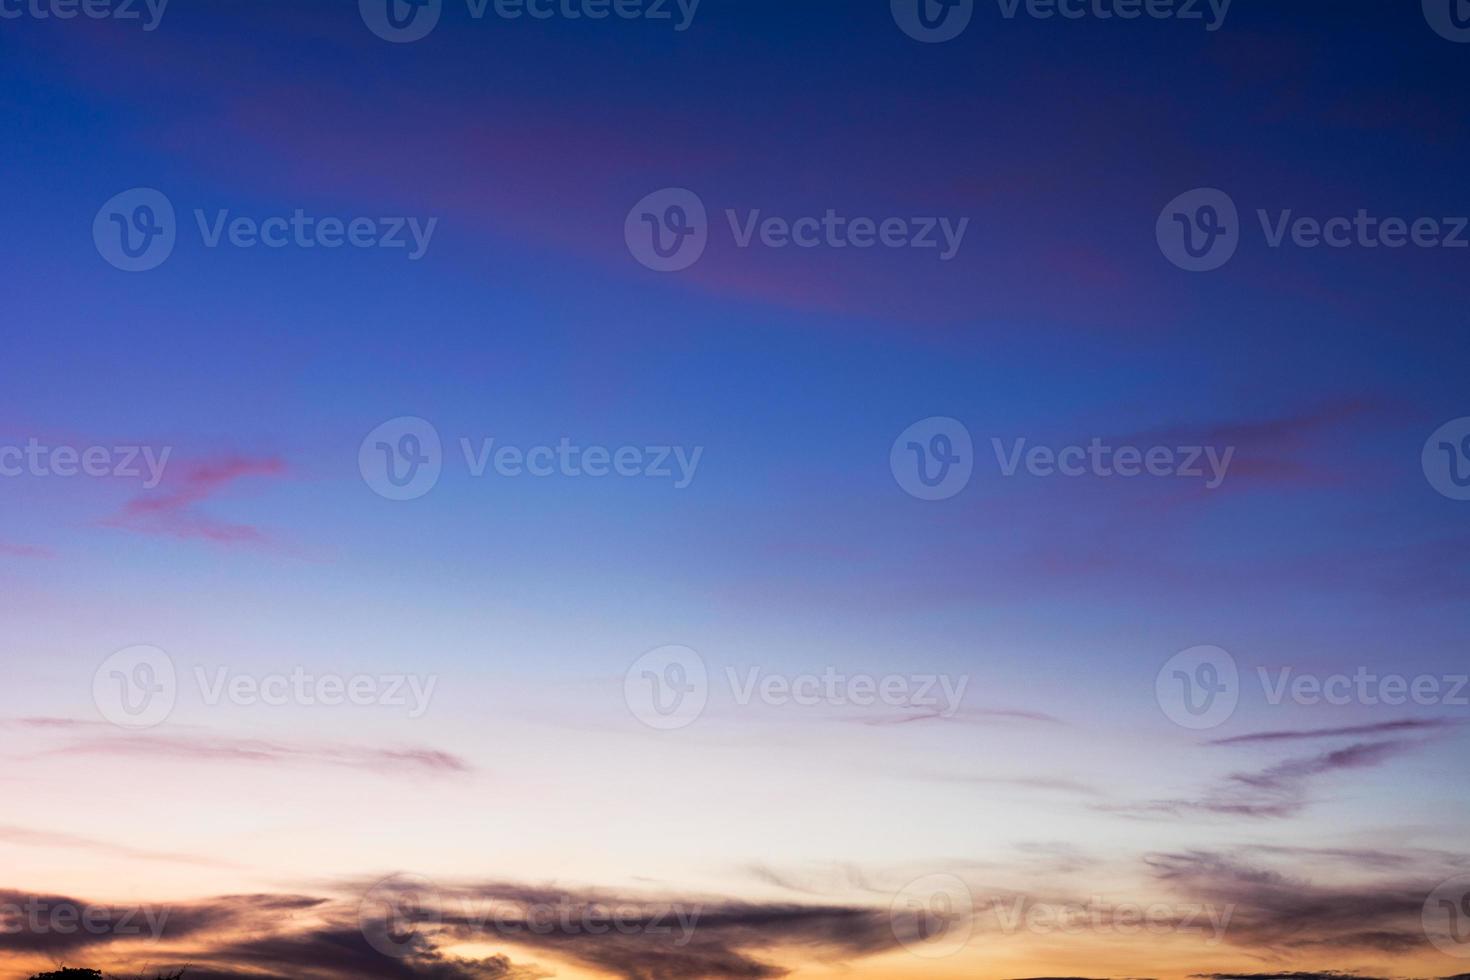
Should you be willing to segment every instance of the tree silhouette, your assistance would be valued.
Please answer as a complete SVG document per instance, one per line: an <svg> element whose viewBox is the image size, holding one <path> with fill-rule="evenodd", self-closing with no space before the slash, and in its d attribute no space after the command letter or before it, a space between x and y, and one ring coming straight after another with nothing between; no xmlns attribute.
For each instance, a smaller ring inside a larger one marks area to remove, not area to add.
<svg viewBox="0 0 1470 980"><path fill-rule="evenodd" d="M109 980L98 970L75 968L63 968L59 970L35 975L29 980ZM181 970L177 973L166 975L159 975L156 980L181 980L184 976L185 971Z"/></svg>

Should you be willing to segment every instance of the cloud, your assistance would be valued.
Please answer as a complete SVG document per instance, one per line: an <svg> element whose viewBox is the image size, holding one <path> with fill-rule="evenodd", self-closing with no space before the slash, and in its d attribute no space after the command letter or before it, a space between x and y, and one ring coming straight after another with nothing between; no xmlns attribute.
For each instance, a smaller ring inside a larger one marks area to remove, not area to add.
<svg viewBox="0 0 1470 980"><path fill-rule="evenodd" d="M1200 798L1192 800L1161 800L1143 804L1099 805L1099 809L1131 815L1159 814L1176 816L1191 813L1258 818L1283 818L1296 815L1308 805L1310 785L1318 778L1344 771L1373 768L1417 745L1408 741L1381 741L1357 744L1311 757L1290 759L1256 772L1231 774Z"/></svg>
<svg viewBox="0 0 1470 980"><path fill-rule="evenodd" d="M188 540L205 540L225 544L266 544L268 539L263 531L251 525L224 522L200 512L200 505L219 495L241 480L282 477L288 472L285 464L279 457L259 458L231 456L193 464L179 478L166 480L165 484L128 502L119 513L102 522L103 526Z"/></svg>
<svg viewBox="0 0 1470 980"><path fill-rule="evenodd" d="M830 904L763 903L692 897L658 900L593 890L563 890L509 883L487 883L439 891L437 912L425 918L456 941L501 941L564 958L626 980L693 980L697 978L772 978L787 975L788 969L769 960L776 951L786 946L829 961L843 961L886 951L920 936L910 934L920 925L891 915L888 908ZM589 915L603 927L596 930L583 927Z"/></svg>
<svg viewBox="0 0 1470 980"><path fill-rule="evenodd" d="M288 895L228 896L191 904L152 903L121 905L85 901L71 897L0 889L0 934L4 934L6 953L54 957L118 943L167 943L190 938L215 930L241 927L261 919L276 920L322 905L322 899Z"/></svg>
<svg viewBox="0 0 1470 980"><path fill-rule="evenodd" d="M147 861L221 867L235 867L229 863L199 856L147 850L88 837L47 830L41 830L11 825L0 825L0 842L29 847L47 847L89 851L102 855Z"/></svg>
<svg viewBox="0 0 1470 980"><path fill-rule="evenodd" d="M1349 736L1382 735L1414 731L1427 731L1450 727L1459 723L1446 719L1407 719L1363 725L1318 729L1305 729L1274 731L1236 736L1215 740L1208 744L1220 746Z"/></svg>
<svg viewBox="0 0 1470 980"><path fill-rule="evenodd" d="M1226 939L1230 944L1277 955L1363 950L1402 955L1424 949L1428 943L1421 923L1425 899L1442 880L1442 871L1404 872L1402 878L1343 884L1335 874L1332 884L1321 884L1247 863L1229 855L1200 851L1151 855L1146 860L1156 879L1189 900L1235 906Z"/></svg>
<svg viewBox="0 0 1470 980"><path fill-rule="evenodd" d="M1124 445L1194 445L1237 448L1225 485L1260 484L1315 486L1338 486L1361 476L1362 468L1344 464L1338 454L1326 455L1322 452L1349 433L1361 433L1366 427L1386 425L1404 419L1404 406L1377 397L1345 396L1321 401L1314 405L1265 417L1194 426L1181 426L1136 433L1117 440Z"/></svg>
<svg viewBox="0 0 1470 980"><path fill-rule="evenodd" d="M211 964L206 971L191 966L186 975L191 980L227 980L261 977L264 970L272 977L299 978L305 972L337 978L383 978L387 980L532 980L549 975L540 971L516 966L504 955L475 959L450 957L425 944L401 956L390 956L375 948L359 928L343 925L293 933L249 937L193 954L192 964Z"/></svg>
<svg viewBox="0 0 1470 980"><path fill-rule="evenodd" d="M147 906L143 932L109 927L64 934L36 926L23 910L65 908L70 916L102 907L70 898L33 896L17 891L0 891L0 927L12 930L6 947L18 954L58 957L81 953L119 972L187 967L190 980L300 979L327 980L532 980L553 975L537 966L518 964L505 954L465 959L445 951L456 944L482 942L513 946L627 980L694 980L700 978L755 980L785 976L788 969L769 960L784 946L806 955L839 961L889 950L906 938L905 927L883 907L746 902L699 898L655 900L592 889L566 890L515 883L485 883L439 888L430 902L389 880L375 883L344 882L336 900L294 895L230 896L194 902ZM387 903L380 908L361 899L370 892ZM394 945L385 951L381 942L390 936Z"/></svg>
<svg viewBox="0 0 1470 980"><path fill-rule="evenodd" d="M976 775L933 773L919 773L913 777L930 781L982 786L998 787L1061 793L1097 799L1106 795L1103 791L1079 781L1065 778L1039 777L1007 777Z"/></svg>
<svg viewBox="0 0 1470 980"><path fill-rule="evenodd" d="M251 764L297 764L337 766L381 771L438 774L461 774L473 771L473 767L463 758L444 751L424 748L397 748L318 746L273 741L206 736L119 735L114 737L87 740L53 750L49 754L74 755L116 755L165 758L212 762L233 762Z"/></svg>
<svg viewBox="0 0 1470 980"><path fill-rule="evenodd" d="M1004 709L962 708L947 714L949 709L936 707L932 709L915 709L907 713L895 714L847 716L844 720L875 727L912 724L932 721L980 725L1011 721L1024 721L1057 724L1061 723L1057 717L1040 712L1016 709Z"/></svg>

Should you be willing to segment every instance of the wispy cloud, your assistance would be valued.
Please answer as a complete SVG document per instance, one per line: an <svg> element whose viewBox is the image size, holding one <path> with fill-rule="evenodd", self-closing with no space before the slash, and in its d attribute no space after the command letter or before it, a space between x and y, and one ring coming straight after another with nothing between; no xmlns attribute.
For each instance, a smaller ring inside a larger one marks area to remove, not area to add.
<svg viewBox="0 0 1470 980"><path fill-rule="evenodd" d="M217 867L236 867L232 864L213 858L136 848L123 844L77 835L10 825L0 825L0 844L86 851L99 855L145 861Z"/></svg>
<svg viewBox="0 0 1470 980"><path fill-rule="evenodd" d="M1362 725L1331 728L1280 730L1243 735L1214 740L1208 744L1221 746L1341 737L1356 737L1394 734L1419 731L1431 731L1451 727L1460 723L1447 719L1436 718L1432 719L1406 719Z"/></svg>
<svg viewBox="0 0 1470 980"><path fill-rule="evenodd" d="M1108 795L1101 790L1076 780L1057 777L1043 777L993 776L930 772L914 774L914 778L929 781L988 787L995 787L1067 794L1090 798L1099 798Z"/></svg>
<svg viewBox="0 0 1470 980"><path fill-rule="evenodd" d="M1099 809L1133 816L1202 814L1251 818L1285 818L1298 814L1308 805L1311 785L1317 778L1345 771L1373 768L1415 747L1417 743L1392 740L1357 744L1310 757L1287 760L1259 771L1231 774L1198 799L1159 800L1141 804L1099 805Z"/></svg>
<svg viewBox="0 0 1470 980"><path fill-rule="evenodd" d="M340 766L378 771L438 774L460 774L472 771L470 764L454 754L434 749L317 746L251 739L190 736L126 735L110 738L88 740L54 750L51 754L149 757L199 761L262 764L296 764Z"/></svg>
<svg viewBox="0 0 1470 980"><path fill-rule="evenodd" d="M1146 859L1157 880L1188 900L1230 904L1235 910L1226 941L1275 959L1292 954L1340 954L1347 949L1404 955L1428 947L1422 923L1423 905L1444 874L1430 870L1406 871L1395 881L1378 880L1342 883L1341 875L1334 875L1331 885L1247 863L1232 855L1205 851L1155 854Z"/></svg>
<svg viewBox="0 0 1470 980"><path fill-rule="evenodd" d="M287 465L277 457L253 458L239 455L194 464L186 469L180 477L168 480L155 491L141 495L128 502L119 513L102 522L104 526L182 539L199 539L225 544L264 544L268 539L263 531L252 525L225 522L203 512L199 506L223 493L235 484L245 479L280 478L287 474Z"/></svg>

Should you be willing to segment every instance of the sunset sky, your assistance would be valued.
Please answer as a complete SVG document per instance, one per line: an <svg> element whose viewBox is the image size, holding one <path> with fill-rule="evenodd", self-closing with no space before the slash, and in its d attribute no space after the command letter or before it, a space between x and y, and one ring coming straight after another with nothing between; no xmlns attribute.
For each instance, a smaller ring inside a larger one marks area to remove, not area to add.
<svg viewBox="0 0 1470 980"><path fill-rule="evenodd" d="M1470 436L1469 248L1272 245L1273 226L1298 217L1432 219L1449 237L1470 209L1464 182L1470 54L1430 1L1235 0L1223 20L1096 15L1129 0L1091 0L1074 20L978 0L961 34L932 44L906 34L903 0L667 0L669 17L567 17L597 0L558 0L544 20L448 0L422 38L385 40L380 0L136 0L139 18L39 16L50 0L0 0L4 290L0 305L0 737L0 979L74 965L132 977L191 965L185 980L907 978L1449 977L1470 973L1470 795L1466 788L1470 503L1434 461ZM1186 271L1160 242L1179 197L1219 190L1238 208L1236 254L1214 271ZM938 247L772 246L758 222L829 214L931 227ZM1199 455L1202 477L1007 470L1007 457L1094 444ZM646 214L672 232L669 188L706 208L706 251L684 270L658 271L636 234ZM400 237L404 247L238 244L230 220L286 228L297 212ZM173 209L171 254L132 272L106 236L168 217L134 190L155 190ZM904 468L916 452L956 445L970 477L931 500ZM532 923L564 911L626 916L610 931ZM1219 678L1226 710L1201 716L1186 685ZM427 484L393 483L411 448L433 460ZM167 688L136 717L132 681ZM321 679L370 702L323 704ZM663 696L687 684L698 696L668 717ZM68 926L57 910L93 911L93 926Z"/></svg>

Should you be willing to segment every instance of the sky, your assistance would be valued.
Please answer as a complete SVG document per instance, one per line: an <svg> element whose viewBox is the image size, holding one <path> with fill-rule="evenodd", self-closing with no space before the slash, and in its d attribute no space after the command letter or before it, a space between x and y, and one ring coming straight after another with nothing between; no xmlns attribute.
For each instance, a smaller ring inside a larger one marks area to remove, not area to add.
<svg viewBox="0 0 1470 980"><path fill-rule="evenodd" d="M0 0L4 356L0 358L0 788L0 978L74 966L148 978L188 966L187 980L850 978L1456 977L1470 972L1470 853L1464 846L1470 507L1465 158L1470 15L1463 2L765 0Z"/></svg>

